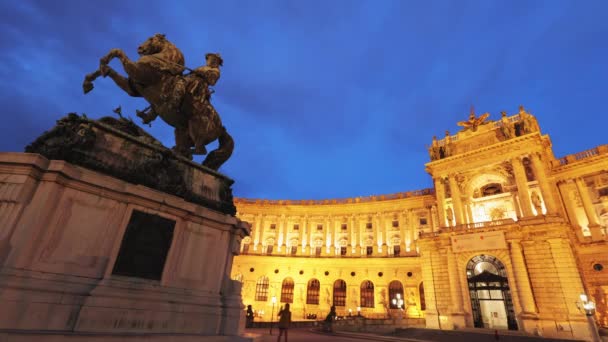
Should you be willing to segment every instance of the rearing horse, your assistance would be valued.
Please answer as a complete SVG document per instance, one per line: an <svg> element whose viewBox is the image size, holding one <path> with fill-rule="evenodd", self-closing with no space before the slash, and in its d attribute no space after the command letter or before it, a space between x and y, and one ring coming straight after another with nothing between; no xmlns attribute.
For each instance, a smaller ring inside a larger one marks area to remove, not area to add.
<svg viewBox="0 0 608 342"><path fill-rule="evenodd" d="M205 145L218 138L220 147L210 153L203 162L204 166L216 170L231 156L234 146L234 142L222 124L218 114L210 103L208 98L204 99L205 105L201 106L200 99L187 94L176 99L168 100L173 97L175 87L180 84L182 88L188 80L181 75L185 69L185 62L182 52L161 34L156 34L148 39L138 47L138 53L141 57L135 62L131 61L121 49L113 49L105 56L100 59L100 66L98 70L85 76L83 88L85 94L93 89L93 81L100 76L109 77L122 89L128 94L134 97L143 97L151 106L151 113L147 115L147 122L151 121L158 115L168 124L175 128L175 137L176 145L173 151L192 160L192 154L206 154ZM107 64L114 58L119 58L128 77L128 79L120 75Z"/></svg>

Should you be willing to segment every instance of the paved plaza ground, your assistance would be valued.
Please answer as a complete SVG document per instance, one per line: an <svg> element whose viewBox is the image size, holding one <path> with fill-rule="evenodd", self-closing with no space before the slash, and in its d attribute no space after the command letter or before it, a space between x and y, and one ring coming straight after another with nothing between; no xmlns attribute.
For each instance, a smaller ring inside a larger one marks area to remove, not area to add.
<svg viewBox="0 0 608 342"><path fill-rule="evenodd" d="M468 342L486 342L497 341L496 337L492 331L476 329L480 331L446 331L427 329L408 329L402 332L401 336L352 333L345 333L339 332L331 334L320 333L310 328L289 329L288 341L293 342L318 341L327 341L336 342L366 340L373 341L386 341L390 342L405 341L419 342L428 341L451 342L463 341ZM568 341L573 340L560 340L518 335L511 332L499 333L498 341L517 342L528 342L541 341L545 342ZM256 341L269 342L273 342L277 340L278 334L278 329L274 328L272 337L268 328L257 328L255 329L247 329L246 332L260 335Z"/></svg>

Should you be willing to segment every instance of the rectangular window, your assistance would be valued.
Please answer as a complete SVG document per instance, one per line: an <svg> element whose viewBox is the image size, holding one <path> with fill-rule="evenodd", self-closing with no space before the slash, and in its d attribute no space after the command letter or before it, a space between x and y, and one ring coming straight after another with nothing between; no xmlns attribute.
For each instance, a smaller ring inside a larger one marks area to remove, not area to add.
<svg viewBox="0 0 608 342"><path fill-rule="evenodd" d="M244 244L243 246L242 253L243 255L248 254L249 249L249 245L251 244Z"/></svg>
<svg viewBox="0 0 608 342"><path fill-rule="evenodd" d="M347 224L342 224L341 226L341 230L347 230Z"/></svg>
<svg viewBox="0 0 608 342"><path fill-rule="evenodd" d="M318 258L320 255L321 257L322 247L315 247L315 254Z"/></svg>
<svg viewBox="0 0 608 342"><path fill-rule="evenodd" d="M291 246L291 255L296 255L297 253L297 246Z"/></svg>
<svg viewBox="0 0 608 342"><path fill-rule="evenodd" d="M299 224L294 224L293 226L293 230L297 230L295 231L299 230Z"/></svg>
<svg viewBox="0 0 608 342"><path fill-rule="evenodd" d="M400 254L400 246L396 245L394 246L393 247L393 252L394 256L399 256Z"/></svg>
<svg viewBox="0 0 608 342"><path fill-rule="evenodd" d="M372 224L373 223L370 222L366 223L366 229L372 229Z"/></svg>
<svg viewBox="0 0 608 342"><path fill-rule="evenodd" d="M399 221L395 220L393 221L392 222L392 227L394 228L398 228L399 226Z"/></svg>
<svg viewBox="0 0 608 342"><path fill-rule="evenodd" d="M276 224L271 224L270 227L271 230L275 230L276 228Z"/></svg>
<svg viewBox="0 0 608 342"><path fill-rule="evenodd" d="M366 249L366 254L367 256L371 256L373 253L373 246L367 246Z"/></svg>
<svg viewBox="0 0 608 342"><path fill-rule="evenodd" d="M420 218L419 222L421 226L422 225L427 225L427 218Z"/></svg>
<svg viewBox="0 0 608 342"><path fill-rule="evenodd" d="M172 241L175 223L175 221L156 215L134 210L131 215L129 222L126 228L112 274L156 280L160 280L162 275L165 263Z"/></svg>
<svg viewBox="0 0 608 342"><path fill-rule="evenodd" d="M347 254L347 247L340 247L340 255L342 256L346 256Z"/></svg>
<svg viewBox="0 0 608 342"><path fill-rule="evenodd" d="M608 196L608 187L604 188L602 188L598 190L598 193L600 197Z"/></svg>
<svg viewBox="0 0 608 342"><path fill-rule="evenodd" d="M318 231L322 231L323 229L323 225L317 225L317 229Z"/></svg>
<svg viewBox="0 0 608 342"><path fill-rule="evenodd" d="M272 254L273 250L273 245L268 245L266 250L266 254L268 254L268 255Z"/></svg>

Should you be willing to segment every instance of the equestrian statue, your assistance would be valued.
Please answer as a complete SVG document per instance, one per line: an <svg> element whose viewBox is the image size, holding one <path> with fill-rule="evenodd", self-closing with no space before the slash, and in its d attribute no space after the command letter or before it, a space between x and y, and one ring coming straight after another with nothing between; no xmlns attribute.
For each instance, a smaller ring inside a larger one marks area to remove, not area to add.
<svg viewBox="0 0 608 342"><path fill-rule="evenodd" d="M99 69L85 76L83 88L85 94L93 90L93 81L100 76L109 77L130 96L143 98L151 105L143 111L137 111L137 116L141 118L144 124L151 123L158 115L169 125L175 128L175 143L174 152L191 160L193 154L207 155L206 145L217 139L219 143L218 148L210 152L201 164L216 171L231 155L234 148L234 141L227 132L210 100L213 91L209 88L217 83L220 76L220 67L224 62L218 53L206 53L206 65L192 70L185 67L185 61L182 52L162 34L156 34L148 39L137 48L140 58L136 61L131 61L121 49L111 49L108 54L101 58ZM128 77L122 76L110 67L109 62L114 58L119 58ZM190 74L184 74L184 70L189 70Z"/></svg>

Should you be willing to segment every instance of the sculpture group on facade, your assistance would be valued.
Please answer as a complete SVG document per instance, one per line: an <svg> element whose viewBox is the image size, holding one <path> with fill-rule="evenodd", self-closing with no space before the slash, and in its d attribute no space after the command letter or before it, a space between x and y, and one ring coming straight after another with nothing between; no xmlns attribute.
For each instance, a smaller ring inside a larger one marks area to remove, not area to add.
<svg viewBox="0 0 608 342"><path fill-rule="evenodd" d="M501 119L496 122L494 127L497 127L501 134L500 140L506 140L526 134L534 132L540 131L538 123L535 117L525 110L523 106L519 106L518 119L514 121L508 117L505 111L501 111ZM452 156L453 152L453 147L452 138L447 130L445 137L442 141L438 140L436 136L433 136L432 145L428 148L431 161L434 161ZM456 123L463 128L462 132L477 132L478 127L491 123L491 121L486 121L490 114L486 113L477 117L472 107L471 109L468 120Z"/></svg>
<svg viewBox="0 0 608 342"><path fill-rule="evenodd" d="M203 162L204 166L217 170L231 156L234 146L233 139L227 132L210 100L213 91L209 88L217 83L220 76L220 66L224 65L221 55L209 52L206 56L206 65L192 70L187 74L183 74L186 69L184 57L181 51L161 34L156 34L148 39L137 48L140 58L136 61L131 61L121 49L113 49L105 56L100 59L99 69L85 77L83 88L85 94L93 89L93 82L98 76L110 77L120 88L132 97L143 97L151 105L142 111L137 111L137 116L143 119L143 123L149 123L159 116L168 124L175 128L175 153L191 160L193 154L207 155L205 146L215 140L219 140L219 147L209 153ZM113 58L119 58L128 77L121 76L108 65Z"/></svg>

